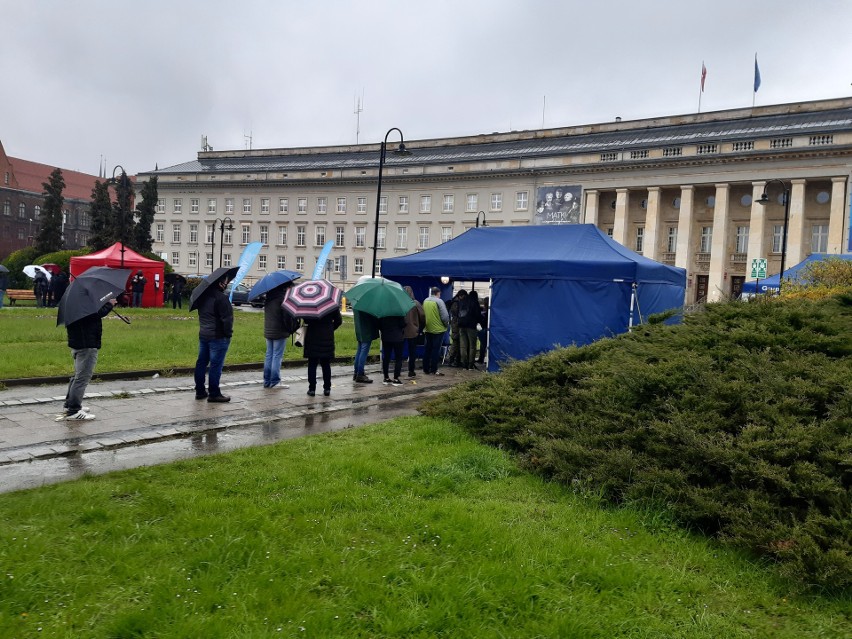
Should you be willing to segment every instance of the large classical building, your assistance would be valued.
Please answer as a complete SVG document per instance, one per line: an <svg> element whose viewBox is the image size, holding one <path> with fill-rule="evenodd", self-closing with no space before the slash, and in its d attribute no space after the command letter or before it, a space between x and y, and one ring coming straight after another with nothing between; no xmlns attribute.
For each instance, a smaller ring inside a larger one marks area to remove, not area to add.
<svg viewBox="0 0 852 639"><path fill-rule="evenodd" d="M17 250L33 244L38 234L41 212L45 198L43 184L49 182L51 174L56 167L18 158L7 156L0 142L0 207L0 260ZM65 248L76 249L86 245L90 232L90 205L94 184L99 177L65 169L61 169L65 183L62 230Z"/></svg>
<svg viewBox="0 0 852 639"><path fill-rule="evenodd" d="M397 156L398 131L391 131L376 215L380 145L199 152L196 160L138 176L137 185L156 174L160 197L154 225L154 246L179 272L206 274L216 265L236 265L243 246L256 240L265 244L249 277L283 268L310 273L326 240L335 241L329 277L344 288L372 270L374 223L378 216L377 260L430 248L476 225L593 223L625 246L655 260L685 268L688 274L687 303L737 295L754 259L766 258L770 275L779 271L787 216L786 266L794 265L813 252L841 253L850 250L850 170L852 166L852 99L839 99L637 120L443 139L405 141L411 156ZM758 203L765 189L770 203Z"/></svg>

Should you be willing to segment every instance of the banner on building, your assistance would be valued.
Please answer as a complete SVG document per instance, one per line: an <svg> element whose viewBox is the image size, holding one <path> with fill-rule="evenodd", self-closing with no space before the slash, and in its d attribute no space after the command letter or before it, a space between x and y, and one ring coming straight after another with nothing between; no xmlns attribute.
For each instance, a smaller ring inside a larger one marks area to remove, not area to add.
<svg viewBox="0 0 852 639"><path fill-rule="evenodd" d="M580 207L582 188L576 184L572 186L545 186L537 188L536 197L536 208L532 223L538 225L545 224L580 224L581 211Z"/></svg>

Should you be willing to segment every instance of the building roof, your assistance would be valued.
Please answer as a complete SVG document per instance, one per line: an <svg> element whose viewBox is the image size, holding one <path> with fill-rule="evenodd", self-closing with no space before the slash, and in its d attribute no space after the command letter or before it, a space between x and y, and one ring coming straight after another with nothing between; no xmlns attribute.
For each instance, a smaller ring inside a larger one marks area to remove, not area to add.
<svg viewBox="0 0 852 639"><path fill-rule="evenodd" d="M43 183L48 182L51 174L56 167L18 158L8 157L16 178L19 189L40 194L44 192ZM92 196L92 191L97 180L105 180L96 176L65 169L61 169L65 184L63 194L64 198L90 201Z"/></svg>
<svg viewBox="0 0 852 639"><path fill-rule="evenodd" d="M840 99L820 102L802 103L622 122L621 121L567 128L517 132L444 139L407 141L406 145L414 153L408 157L386 156L386 164L398 166L444 163L490 161L584 153L601 153L753 140L758 138L829 134L852 129L852 100ZM342 147L325 147L245 151L199 152L198 159L155 171L150 174L250 172L329 169L373 168L378 164L379 146L374 144Z"/></svg>

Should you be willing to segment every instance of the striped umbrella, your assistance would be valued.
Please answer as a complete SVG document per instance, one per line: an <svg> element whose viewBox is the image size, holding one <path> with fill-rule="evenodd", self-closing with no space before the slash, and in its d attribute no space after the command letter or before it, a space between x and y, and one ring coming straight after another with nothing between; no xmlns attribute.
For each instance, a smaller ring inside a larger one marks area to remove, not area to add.
<svg viewBox="0 0 852 639"><path fill-rule="evenodd" d="M339 307L342 295L342 291L325 279L309 280L300 283L288 289L282 304L283 308L297 318L311 319L320 318L332 312Z"/></svg>

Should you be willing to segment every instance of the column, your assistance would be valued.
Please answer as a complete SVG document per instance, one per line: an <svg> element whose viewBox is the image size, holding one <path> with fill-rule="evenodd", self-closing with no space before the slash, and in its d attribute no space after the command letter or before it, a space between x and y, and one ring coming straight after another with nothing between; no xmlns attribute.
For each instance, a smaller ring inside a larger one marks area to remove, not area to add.
<svg viewBox="0 0 852 639"><path fill-rule="evenodd" d="M793 179L791 183L791 196L789 214L789 225L787 231L787 248L785 262L785 270L801 262L806 256L809 251L810 245L809 236L806 248L804 209L805 189L806 179Z"/></svg>
<svg viewBox="0 0 852 639"><path fill-rule="evenodd" d="M629 197L628 189L624 188L616 189L616 204L613 229L613 239L626 247L628 246L628 240L627 235L629 227L628 213Z"/></svg>
<svg viewBox="0 0 852 639"><path fill-rule="evenodd" d="M585 192L585 209L583 223L597 225L598 221L599 191L595 190L589 190Z"/></svg>
<svg viewBox="0 0 852 639"><path fill-rule="evenodd" d="M844 253L843 246L844 223L845 219L846 185L847 181L847 177L834 177L832 181L829 227L828 238L828 252L836 254Z"/></svg>
<svg viewBox="0 0 852 639"><path fill-rule="evenodd" d="M687 270L687 278L691 277L694 269L693 264L694 242L692 241L693 229L693 219L694 187L691 185L685 185L681 187L681 202L679 212L677 239L677 246L675 264L679 267L683 268Z"/></svg>
<svg viewBox="0 0 852 639"><path fill-rule="evenodd" d="M746 278L750 279L751 268L752 260L760 258L768 258L766 239L766 206L758 203L766 184L765 180L760 182L753 182L753 186L748 248L746 266Z"/></svg>
<svg viewBox="0 0 852 639"><path fill-rule="evenodd" d="M645 225L645 231L643 255L653 260L658 260L659 256L659 227L660 205L660 187L649 187L648 192Z"/></svg>
<svg viewBox="0 0 852 639"><path fill-rule="evenodd" d="M729 294L730 288L727 272L729 261L728 249L729 231L729 201L730 189L728 184L716 184L715 201L713 223L713 231L708 286L708 301L712 302L722 300Z"/></svg>

